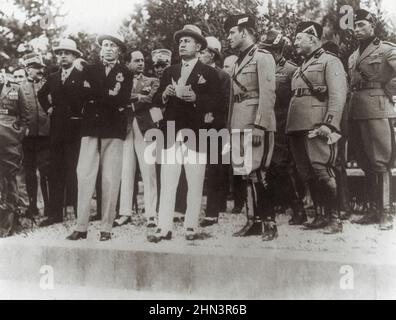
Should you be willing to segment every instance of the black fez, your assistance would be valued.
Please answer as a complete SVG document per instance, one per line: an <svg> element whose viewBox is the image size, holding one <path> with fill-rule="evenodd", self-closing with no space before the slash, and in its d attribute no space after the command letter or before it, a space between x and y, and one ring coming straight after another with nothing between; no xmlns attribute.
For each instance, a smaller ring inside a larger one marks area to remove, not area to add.
<svg viewBox="0 0 396 320"><path fill-rule="evenodd" d="M256 30L256 24L255 17L251 15L247 14L238 14L240 15L235 15L229 16L225 22L224 28L227 33L230 29L236 26L243 27L251 28L255 30Z"/></svg>
<svg viewBox="0 0 396 320"><path fill-rule="evenodd" d="M367 10L361 9L359 9L355 11L354 20L355 22L358 21L364 20L369 22L373 24L375 24L376 20L374 16L369 12Z"/></svg>
<svg viewBox="0 0 396 320"><path fill-rule="evenodd" d="M306 33L314 36L320 39L322 38L323 31L323 27L319 24L315 22L311 21L305 21L307 22L302 22L298 24L296 31L296 34L301 33Z"/></svg>

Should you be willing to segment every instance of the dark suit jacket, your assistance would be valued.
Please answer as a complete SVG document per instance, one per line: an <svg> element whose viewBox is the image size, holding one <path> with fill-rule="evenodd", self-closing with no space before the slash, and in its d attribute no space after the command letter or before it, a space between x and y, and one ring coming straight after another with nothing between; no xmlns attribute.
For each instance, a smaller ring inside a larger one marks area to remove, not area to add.
<svg viewBox="0 0 396 320"><path fill-rule="evenodd" d="M181 78L181 64L171 66L165 70L161 82L160 87L156 96L157 101L157 105L161 105L165 108L164 117L164 121L162 126L166 135L166 123L170 121L174 121L176 126L176 133L182 129L192 129L198 138L199 129L205 129L208 127L205 123L205 115L210 112L214 113L221 100L221 90L218 73L215 69L198 61L185 85L191 85L192 90L196 93L197 99L195 103L186 102L176 97L170 97L164 105L162 99L162 95L167 86L172 84L172 78L176 83Z"/></svg>
<svg viewBox="0 0 396 320"><path fill-rule="evenodd" d="M84 103L83 98L83 79L82 72L74 68L64 84L62 84L61 77L61 71L56 72L49 75L47 81L39 91L38 96L39 101L46 113L51 106L55 109L51 117L51 127L50 131L51 141L55 142L69 140L76 140L80 139L81 135L80 129L82 116L82 111Z"/></svg>
<svg viewBox="0 0 396 320"><path fill-rule="evenodd" d="M231 97L231 77L224 71L220 68L217 67L215 68L218 73L221 89L221 100L214 113L214 117L215 119L212 125L213 128L220 130L227 127L228 111L230 109Z"/></svg>
<svg viewBox="0 0 396 320"><path fill-rule="evenodd" d="M82 134L83 138L89 136L94 137L112 139L120 139L125 140L127 131L127 119L126 108L129 102L132 88L132 75L127 67L118 62L106 77L105 68L102 63L86 66L83 71L84 85L84 100L86 101L83 113Z"/></svg>

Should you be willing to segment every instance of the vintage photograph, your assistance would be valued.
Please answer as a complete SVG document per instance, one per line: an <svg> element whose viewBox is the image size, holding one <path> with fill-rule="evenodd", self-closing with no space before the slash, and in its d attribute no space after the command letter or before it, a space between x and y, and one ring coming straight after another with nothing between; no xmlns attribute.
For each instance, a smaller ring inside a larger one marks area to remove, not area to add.
<svg viewBox="0 0 396 320"><path fill-rule="evenodd" d="M142 300L159 301L144 310L146 316L247 315L246 306L229 301L269 300L373 300L396 299L396 3L391 0L0 0L0 300ZM228 301L228 305L197 305L192 309L167 307L163 300L185 301L214 300Z"/></svg>

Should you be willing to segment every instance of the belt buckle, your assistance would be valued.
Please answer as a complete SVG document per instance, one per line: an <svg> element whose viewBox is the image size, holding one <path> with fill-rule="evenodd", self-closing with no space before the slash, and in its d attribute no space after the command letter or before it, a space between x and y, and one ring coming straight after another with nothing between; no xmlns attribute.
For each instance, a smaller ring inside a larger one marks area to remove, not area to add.
<svg viewBox="0 0 396 320"><path fill-rule="evenodd" d="M243 102L242 101L242 95L241 94L237 94L236 96L235 94L235 99L237 103Z"/></svg>
<svg viewBox="0 0 396 320"><path fill-rule="evenodd" d="M302 92L301 88L297 89L296 90L295 96L298 97L302 97Z"/></svg>

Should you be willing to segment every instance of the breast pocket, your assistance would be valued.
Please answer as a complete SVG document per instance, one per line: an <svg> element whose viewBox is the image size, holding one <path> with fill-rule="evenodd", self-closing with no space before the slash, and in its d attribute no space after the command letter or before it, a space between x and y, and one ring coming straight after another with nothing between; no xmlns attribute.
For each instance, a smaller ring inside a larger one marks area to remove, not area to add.
<svg viewBox="0 0 396 320"><path fill-rule="evenodd" d="M323 82L323 77L324 71L323 73L324 68L323 65L314 65L316 66L312 66L304 73L306 74L308 79L313 83L319 83Z"/></svg>
<svg viewBox="0 0 396 320"><path fill-rule="evenodd" d="M375 74L379 73L381 72L382 64L382 59L380 58L375 58L367 63L369 67L369 71Z"/></svg>
<svg viewBox="0 0 396 320"><path fill-rule="evenodd" d="M241 76L241 83L245 85L246 86L250 86L253 84L257 83L257 66L255 62L254 64L250 64L246 66L245 67L241 73L240 78Z"/></svg>

